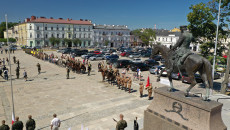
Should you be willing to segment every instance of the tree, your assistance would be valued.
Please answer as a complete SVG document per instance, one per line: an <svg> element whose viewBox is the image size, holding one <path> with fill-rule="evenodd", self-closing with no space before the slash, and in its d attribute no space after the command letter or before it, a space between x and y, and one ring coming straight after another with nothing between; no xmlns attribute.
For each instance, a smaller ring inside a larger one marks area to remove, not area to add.
<svg viewBox="0 0 230 130"><path fill-rule="evenodd" d="M49 39L49 40L52 45L52 46L57 45L60 43L60 39L58 38L52 37L50 38Z"/></svg>
<svg viewBox="0 0 230 130"><path fill-rule="evenodd" d="M70 47L72 43L72 40L70 39L64 38L64 40L63 40L66 46L67 44L69 48Z"/></svg>
<svg viewBox="0 0 230 130"><path fill-rule="evenodd" d="M146 29L142 32L141 33L141 29L137 29L132 31L131 30L131 35L133 35L141 39L144 44L145 45L149 45L149 41L151 41L156 38L155 31L152 29Z"/></svg>
<svg viewBox="0 0 230 130"><path fill-rule="evenodd" d="M77 38L73 39L72 41L74 44L76 46L81 43L81 40Z"/></svg>
<svg viewBox="0 0 230 130"><path fill-rule="evenodd" d="M4 32L6 29L6 22L1 22L0 27L0 38L4 38ZM16 25L17 24L19 23L8 22L8 28L10 28Z"/></svg>
<svg viewBox="0 0 230 130"><path fill-rule="evenodd" d="M16 42L16 39L14 38L9 38L9 42L13 42L12 43Z"/></svg>
<svg viewBox="0 0 230 130"><path fill-rule="evenodd" d="M105 42L105 46L108 46L109 42L107 39Z"/></svg>
<svg viewBox="0 0 230 130"><path fill-rule="evenodd" d="M212 15L211 10L207 5L203 3L200 3L196 5L192 5L189 9L193 10L187 15L187 19L189 23L188 28L191 32L195 38L204 38L212 41L215 36L216 26L213 22L213 20L215 20L214 16Z"/></svg>

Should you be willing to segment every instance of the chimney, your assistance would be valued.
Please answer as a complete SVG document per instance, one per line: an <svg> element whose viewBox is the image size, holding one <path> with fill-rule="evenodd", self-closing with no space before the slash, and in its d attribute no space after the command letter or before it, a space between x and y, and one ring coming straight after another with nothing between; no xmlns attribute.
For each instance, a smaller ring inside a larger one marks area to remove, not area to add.
<svg viewBox="0 0 230 130"><path fill-rule="evenodd" d="M31 16L31 21L36 19L36 16Z"/></svg>
<svg viewBox="0 0 230 130"><path fill-rule="evenodd" d="M67 21L70 21L69 17L68 19L67 17Z"/></svg>
<svg viewBox="0 0 230 130"><path fill-rule="evenodd" d="M42 16L39 18L44 19L46 18Z"/></svg>
<svg viewBox="0 0 230 130"><path fill-rule="evenodd" d="M86 18L85 21L88 21Z"/></svg>
<svg viewBox="0 0 230 130"><path fill-rule="evenodd" d="M53 19L53 17L50 17L50 19Z"/></svg>
<svg viewBox="0 0 230 130"><path fill-rule="evenodd" d="M26 18L25 21L25 22L29 22L30 20L30 18Z"/></svg>
<svg viewBox="0 0 230 130"><path fill-rule="evenodd" d="M59 18L59 20L62 20L64 18Z"/></svg>
<svg viewBox="0 0 230 130"><path fill-rule="evenodd" d="M80 19L80 21L83 21L83 19Z"/></svg>

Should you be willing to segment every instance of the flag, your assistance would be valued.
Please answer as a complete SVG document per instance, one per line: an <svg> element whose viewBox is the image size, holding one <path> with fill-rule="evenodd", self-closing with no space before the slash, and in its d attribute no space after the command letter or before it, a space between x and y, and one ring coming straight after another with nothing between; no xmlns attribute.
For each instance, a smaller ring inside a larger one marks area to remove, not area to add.
<svg viewBox="0 0 230 130"><path fill-rule="evenodd" d="M15 120L14 113L12 111L12 126Z"/></svg>
<svg viewBox="0 0 230 130"><path fill-rule="evenodd" d="M146 89L149 85L150 87L150 84L149 75L148 77L146 85Z"/></svg>

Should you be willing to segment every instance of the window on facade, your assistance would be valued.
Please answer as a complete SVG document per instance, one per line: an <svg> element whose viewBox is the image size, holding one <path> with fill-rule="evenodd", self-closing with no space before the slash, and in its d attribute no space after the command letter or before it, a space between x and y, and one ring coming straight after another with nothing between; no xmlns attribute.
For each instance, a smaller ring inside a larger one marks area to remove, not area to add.
<svg viewBox="0 0 230 130"><path fill-rule="evenodd" d="M86 35L85 33L83 38L87 37L86 36Z"/></svg>
<svg viewBox="0 0 230 130"><path fill-rule="evenodd" d="M70 27L69 26L68 31L70 31Z"/></svg>
<svg viewBox="0 0 230 130"><path fill-rule="evenodd" d="M164 41L164 38L161 40Z"/></svg>
<svg viewBox="0 0 230 130"><path fill-rule="evenodd" d="M172 36L171 38L171 43L172 41Z"/></svg>
<svg viewBox="0 0 230 130"><path fill-rule="evenodd" d="M90 36L92 35L88 34L88 38L92 37Z"/></svg>
<svg viewBox="0 0 230 130"><path fill-rule="evenodd" d="M51 37L54 37L53 33L52 35L51 33Z"/></svg>
<svg viewBox="0 0 230 130"><path fill-rule="evenodd" d="M37 26L37 30L39 30L39 26Z"/></svg>
<svg viewBox="0 0 230 130"><path fill-rule="evenodd" d="M113 35L113 32L111 32L111 35Z"/></svg>
<svg viewBox="0 0 230 130"><path fill-rule="evenodd" d="M90 27L89 26L88 31L90 31Z"/></svg>
<svg viewBox="0 0 230 130"><path fill-rule="evenodd" d="M57 26L57 30L59 30L58 24Z"/></svg>
<svg viewBox="0 0 230 130"><path fill-rule="evenodd" d="M79 34L79 38L81 38L81 34Z"/></svg>
<svg viewBox="0 0 230 130"><path fill-rule="evenodd" d="M158 41L160 41L160 38L158 38Z"/></svg>
<svg viewBox="0 0 230 130"><path fill-rule="evenodd" d="M64 27L62 27L63 32L64 31Z"/></svg>
<svg viewBox="0 0 230 130"><path fill-rule="evenodd" d="M53 27L51 27L51 30L53 30Z"/></svg>
<svg viewBox="0 0 230 130"><path fill-rule="evenodd" d="M59 38L59 34L57 34L57 38Z"/></svg>
<svg viewBox="0 0 230 130"><path fill-rule="evenodd" d="M85 31L85 28L83 28L83 31Z"/></svg>
<svg viewBox="0 0 230 130"><path fill-rule="evenodd" d="M45 27L45 30L47 30L47 27Z"/></svg>
<svg viewBox="0 0 230 130"><path fill-rule="evenodd" d="M166 40L167 42L167 37Z"/></svg>
<svg viewBox="0 0 230 130"><path fill-rule="evenodd" d="M68 38L71 38L71 34L67 35L70 37Z"/></svg>
<svg viewBox="0 0 230 130"><path fill-rule="evenodd" d="M48 36L49 35L45 34L45 38L48 38Z"/></svg>
<svg viewBox="0 0 230 130"><path fill-rule="evenodd" d="M40 38L40 36L41 35L37 34L37 38Z"/></svg>
<svg viewBox="0 0 230 130"><path fill-rule="evenodd" d="M32 30L32 26L30 26L30 30Z"/></svg>
<svg viewBox="0 0 230 130"><path fill-rule="evenodd" d="M32 38L32 33L30 33L30 38Z"/></svg>
<svg viewBox="0 0 230 130"><path fill-rule="evenodd" d="M62 34L62 38L64 38L64 34Z"/></svg>
<svg viewBox="0 0 230 130"><path fill-rule="evenodd" d="M76 34L74 34L74 38L76 38Z"/></svg>

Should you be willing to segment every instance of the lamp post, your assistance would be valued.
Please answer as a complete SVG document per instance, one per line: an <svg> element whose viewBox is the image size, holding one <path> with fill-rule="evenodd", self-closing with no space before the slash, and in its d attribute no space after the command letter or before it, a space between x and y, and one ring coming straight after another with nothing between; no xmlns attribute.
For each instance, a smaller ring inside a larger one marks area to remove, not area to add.
<svg viewBox="0 0 230 130"><path fill-rule="evenodd" d="M218 38L219 24L220 11L221 1L222 0L219 0L219 4L218 17L217 26L216 35L215 46L214 55L213 62L212 75L214 81L214 73L215 69L216 55L217 44Z"/></svg>
<svg viewBox="0 0 230 130"><path fill-rule="evenodd" d="M9 47L8 46L9 60L10 74L10 80L11 90L12 104L12 116L13 118L15 114L14 103L13 92L12 79L11 64L10 49L10 45L12 44L9 45L8 30L8 23L6 22L8 22L7 18L7 14L5 15L6 25L6 30L7 40L7 44Z"/></svg>

